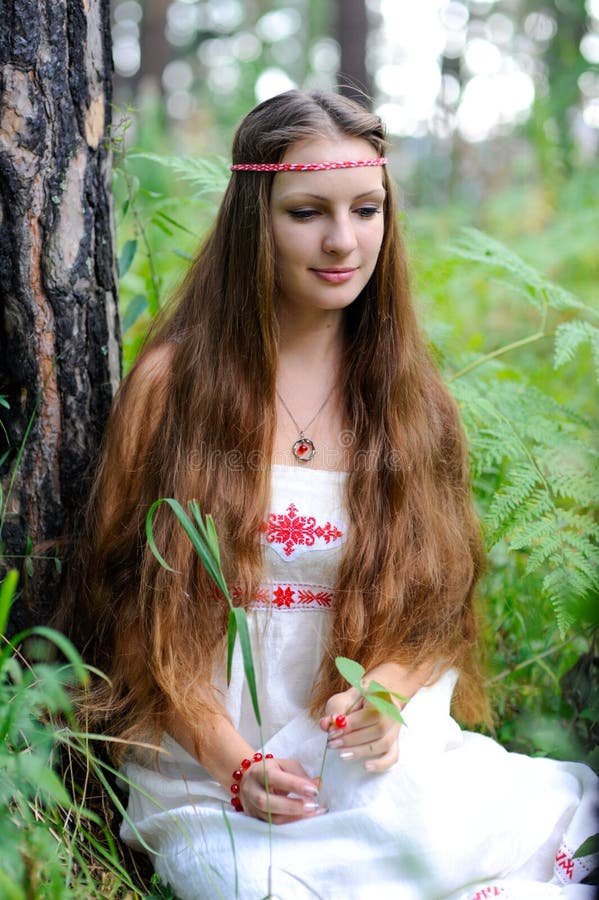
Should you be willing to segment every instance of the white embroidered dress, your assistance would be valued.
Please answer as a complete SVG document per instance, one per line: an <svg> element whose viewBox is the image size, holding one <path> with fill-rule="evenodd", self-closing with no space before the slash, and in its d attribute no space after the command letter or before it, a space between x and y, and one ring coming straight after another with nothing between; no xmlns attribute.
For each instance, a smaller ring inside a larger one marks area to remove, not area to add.
<svg viewBox="0 0 599 900"><path fill-rule="evenodd" d="M400 761L384 775L367 774L360 762L342 761L334 750L328 753L320 801L330 809L324 816L272 828L272 893L281 900L442 900L486 900L592 899L594 889L578 884L597 860L573 858L574 851L594 830L598 798L596 776L585 766L509 753L488 737L461 731L448 712L456 676L450 671L433 686L421 689L407 705L399 739ZM331 624L336 577L348 532L343 503L344 474L298 467L273 466L271 512L264 526L265 576L249 618L266 753L299 759L312 777L319 773L326 737L304 711ZM161 758L160 771L128 761L122 768L125 778L137 786L129 791L128 815L138 834L124 821L121 836L139 848L138 835L155 851L154 867L181 900L219 899L260 900L267 895L270 854L267 824L231 810L229 794L191 757L166 734L163 745L172 755ZM236 729L256 748L262 746L237 647L230 686L226 687L224 664L216 679L225 693L227 710ZM232 833L235 851L225 819L225 810Z"/></svg>

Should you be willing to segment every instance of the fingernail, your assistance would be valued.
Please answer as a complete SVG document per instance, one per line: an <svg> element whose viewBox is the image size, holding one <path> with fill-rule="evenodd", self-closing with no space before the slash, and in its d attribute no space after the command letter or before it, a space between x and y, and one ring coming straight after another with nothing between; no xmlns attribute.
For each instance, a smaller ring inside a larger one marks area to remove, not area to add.
<svg viewBox="0 0 599 900"><path fill-rule="evenodd" d="M338 738L334 740L329 740L328 744L329 748L334 749L339 747L343 745L343 740L339 738Z"/></svg>
<svg viewBox="0 0 599 900"><path fill-rule="evenodd" d="M334 739L341 736L342 732L337 729L333 729L335 730L329 731L329 739Z"/></svg>
<svg viewBox="0 0 599 900"><path fill-rule="evenodd" d="M375 764L372 762L367 762L364 764L364 768L369 771L374 771L375 769Z"/></svg>
<svg viewBox="0 0 599 900"><path fill-rule="evenodd" d="M304 793L308 796L315 796L319 793L319 789L314 785L308 784L304 786Z"/></svg>
<svg viewBox="0 0 599 900"><path fill-rule="evenodd" d="M316 802L304 802L303 807L305 811L313 811L319 809L319 804Z"/></svg>
<svg viewBox="0 0 599 900"><path fill-rule="evenodd" d="M315 815L321 815L329 812L328 808L324 807L320 807L315 813Z"/></svg>
<svg viewBox="0 0 599 900"><path fill-rule="evenodd" d="M350 750L344 750L346 751L342 751L339 755L340 759L346 760L350 760L354 758L354 752Z"/></svg>

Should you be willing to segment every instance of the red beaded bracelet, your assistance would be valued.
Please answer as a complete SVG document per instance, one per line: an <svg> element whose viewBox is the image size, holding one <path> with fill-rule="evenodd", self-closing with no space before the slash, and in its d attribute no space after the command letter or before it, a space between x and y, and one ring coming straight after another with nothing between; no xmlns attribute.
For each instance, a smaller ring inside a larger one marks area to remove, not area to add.
<svg viewBox="0 0 599 900"><path fill-rule="evenodd" d="M274 759L273 754L268 753L263 756L261 752L256 752L251 759L244 758L241 762L239 768L232 773L233 782L230 786L232 797L231 804L237 812L243 812L243 807L239 796L240 790L240 785L244 772L250 768L252 764L260 762L264 759Z"/></svg>

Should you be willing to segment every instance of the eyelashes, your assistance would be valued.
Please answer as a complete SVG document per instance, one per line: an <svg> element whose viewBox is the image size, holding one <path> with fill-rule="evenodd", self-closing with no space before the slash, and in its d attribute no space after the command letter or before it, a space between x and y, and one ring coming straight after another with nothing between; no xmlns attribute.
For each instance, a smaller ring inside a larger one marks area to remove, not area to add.
<svg viewBox="0 0 599 900"><path fill-rule="evenodd" d="M309 208L307 209L296 209L288 210L288 213L291 218L298 221L308 221L321 215L321 211L316 209ZM363 206L353 210L360 218L369 219L382 212L382 207Z"/></svg>

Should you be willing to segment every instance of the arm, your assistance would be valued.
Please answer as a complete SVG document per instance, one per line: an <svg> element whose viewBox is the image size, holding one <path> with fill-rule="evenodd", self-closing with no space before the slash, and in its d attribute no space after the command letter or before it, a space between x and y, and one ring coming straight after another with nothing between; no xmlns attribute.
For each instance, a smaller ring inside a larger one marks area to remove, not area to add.
<svg viewBox="0 0 599 900"><path fill-rule="evenodd" d="M331 697L326 706L325 715L320 721L321 730L329 732L329 748L339 750L343 760L364 760L364 766L369 772L379 773L385 771L397 762L399 754L398 745L399 723L385 717L375 709L367 704L353 687ZM434 664L427 663L411 668L392 662L377 665L365 675L363 680L366 685L374 680L408 700L429 681L434 670ZM332 717L347 713L348 708L352 710L347 716L347 725L342 729L331 727ZM393 699L400 710L406 703Z"/></svg>
<svg viewBox="0 0 599 900"><path fill-rule="evenodd" d="M294 759L270 759L258 764L254 764L244 773L240 783L240 797L244 812L251 816L265 820L269 819L269 813L274 824L281 824L321 814L326 811L317 802L318 787L315 779L310 779L301 765ZM239 768L242 759L252 759L255 749L244 740L225 716L215 714L206 717L202 727L201 756L197 751L193 733L181 718L173 715L169 716L169 732L185 750L197 759L224 788L228 793L232 782L232 773ZM269 791L266 790L265 768Z"/></svg>

